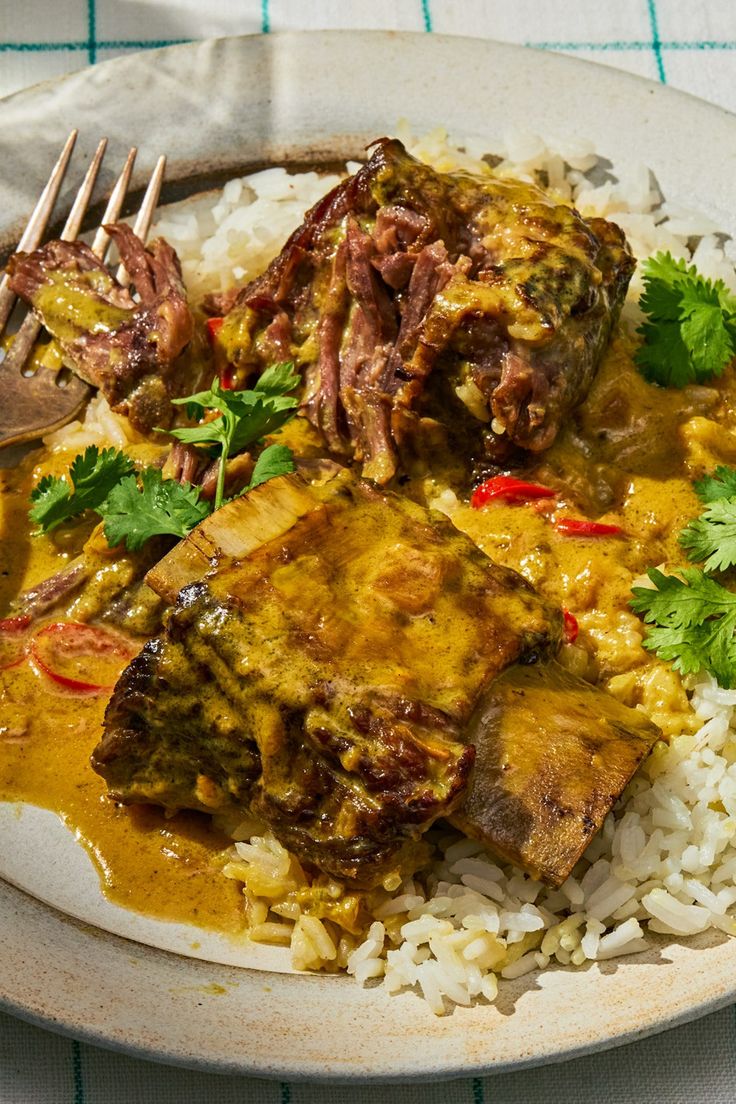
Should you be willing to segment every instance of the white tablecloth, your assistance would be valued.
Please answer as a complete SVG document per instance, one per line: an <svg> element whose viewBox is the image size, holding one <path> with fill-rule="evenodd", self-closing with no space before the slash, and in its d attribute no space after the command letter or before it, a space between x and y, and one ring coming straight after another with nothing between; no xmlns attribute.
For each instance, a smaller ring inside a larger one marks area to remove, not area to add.
<svg viewBox="0 0 736 1104"><path fill-rule="evenodd" d="M135 50L209 36L313 28L381 28L481 36L569 53L665 82L736 111L736 2L730 0L515 0L0 0L0 94ZM74 1042L0 1014L0 1100L5 1104L196 1104L384 1104L545 1104L556 1099L570 1104L726 1104L736 1102L736 1008L728 1008L702 1020L628 1047L541 1069L441 1084L351 1088L264 1082L256 1079L213 1076L153 1065Z"/></svg>

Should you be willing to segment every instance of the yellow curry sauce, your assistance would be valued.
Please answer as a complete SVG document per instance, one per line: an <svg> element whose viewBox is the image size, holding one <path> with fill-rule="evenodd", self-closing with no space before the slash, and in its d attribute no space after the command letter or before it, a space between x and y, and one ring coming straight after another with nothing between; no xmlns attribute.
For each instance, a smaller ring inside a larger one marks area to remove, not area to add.
<svg viewBox="0 0 736 1104"><path fill-rule="evenodd" d="M684 562L676 537L685 523L700 511L690 480L721 463L736 463L736 381L731 370L711 386L667 391L645 383L634 368L629 340L618 337L607 353L589 398L553 446L523 473L555 488L559 497L521 506L495 502L477 511L455 499L447 484L466 502L470 486L460 484L452 457L440 458L437 470L453 474L412 480L411 491L439 504L495 560L519 571L544 594L572 613L581 627L577 641L563 649L562 661L572 670L600 684L628 705L640 705L668 736L696 727L679 677L641 648L642 624L628 608L631 584L651 566ZM26 802L54 810L75 831L98 867L105 893L112 900L157 917L180 920L233 932L243 928L242 900L237 883L219 876L226 839L195 813L167 819L157 808L118 808L105 795L104 783L90 768L88 758L99 738L107 694L75 695L52 682L28 660L0 671L0 800ZM17 470L0 472L0 618L11 615L14 596L65 567L90 536L90 524L61 528L49 536L32 536L27 514L29 490L43 474L64 472L74 453L33 453ZM554 529L555 517L589 517L619 525L624 533L613 537L567 537ZM95 679L95 662L105 663L104 679L111 681L110 657L90 661L89 680ZM85 595L82 591L77 617L83 621ZM299 437L298 429L287 434L293 446Z"/></svg>
<svg viewBox="0 0 736 1104"><path fill-rule="evenodd" d="M121 807L106 798L104 781L89 767L89 756L100 736L107 694L78 694L56 684L28 660L0 672L0 800L25 802L55 811L84 845L98 870L102 887L109 900L155 917L236 933L244 928L241 892L235 883L218 875L229 839L214 829L209 819L196 813L181 813L168 820L161 809L149 806ZM33 535L27 514L29 490L47 470L59 475L74 456L58 452L48 458L35 451L17 470L0 472L0 616L7 615L10 602L21 591L60 570L79 550L79 542L90 533L87 525L48 536ZM89 656L84 671L90 682L108 685L115 680L129 657ZM144 642L141 638L133 643L134 650ZM59 619L51 614L47 619L52 624Z"/></svg>

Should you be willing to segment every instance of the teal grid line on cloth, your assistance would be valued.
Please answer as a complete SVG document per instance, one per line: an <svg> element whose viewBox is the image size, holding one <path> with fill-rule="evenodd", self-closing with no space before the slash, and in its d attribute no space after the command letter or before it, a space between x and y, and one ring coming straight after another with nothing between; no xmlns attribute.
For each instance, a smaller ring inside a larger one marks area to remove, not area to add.
<svg viewBox="0 0 736 1104"><path fill-rule="evenodd" d="M53 76L127 51L164 46L211 35L267 32L288 28L343 27L383 27L391 29L475 34L600 60L669 83L736 110L733 52L736 48L736 5L716 0L695 5L678 0L619 0L614 6L606 0L368 0L206 0L108 0L28 0L0 5L0 95L48 76ZM47 9L54 18L43 17Z"/></svg>
<svg viewBox="0 0 736 1104"><path fill-rule="evenodd" d="M88 36L87 50L89 63L94 64L97 59L96 20L96 0L87 0Z"/></svg>
<svg viewBox="0 0 736 1104"><path fill-rule="evenodd" d="M659 37L656 0L647 0L648 4L648 12L650 21L652 36L652 49L656 60L658 76L661 82L665 82L666 79L662 57L662 49Z"/></svg>
<svg viewBox="0 0 736 1104"><path fill-rule="evenodd" d="M7 0L0 4L0 94L133 50L153 48L221 34L264 33L285 29L374 28L474 35L575 54L669 83L736 111L736 4L715 0L695 4L687 0L484 0L172 0ZM439 1084L377 1087L312 1086L195 1073L139 1061L56 1036L0 1013L0 1104L201 1104L216 1098L219 1104L456 1104L542 1104L559 1097L571 1104L730 1104L736 1099L736 1009L729 1008L689 1025L628 1047L541 1069Z"/></svg>
<svg viewBox="0 0 736 1104"><path fill-rule="evenodd" d="M4 1104L211 1104L381 1104L546 1104L557 1099L572 1104L732 1104L736 1096L736 1017L731 1007L702 1020L631 1045L557 1065L482 1078L463 1078L451 1082L407 1085L365 1086L309 1085L194 1072L143 1061L64 1039L0 1013L0 1101Z"/></svg>

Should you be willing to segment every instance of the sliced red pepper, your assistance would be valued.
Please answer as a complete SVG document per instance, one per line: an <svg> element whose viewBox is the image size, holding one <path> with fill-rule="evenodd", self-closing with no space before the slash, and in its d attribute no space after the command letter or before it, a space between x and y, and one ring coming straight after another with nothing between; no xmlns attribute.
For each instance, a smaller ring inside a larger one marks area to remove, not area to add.
<svg viewBox="0 0 736 1104"><path fill-rule="evenodd" d="M563 628L565 639L568 644L574 643L578 636L579 632L579 625L577 619L568 610L563 608Z"/></svg>
<svg viewBox="0 0 736 1104"><path fill-rule="evenodd" d="M471 506L477 509L482 507L494 499L499 498L509 502L518 503L543 498L555 497L557 492L552 489L541 484L524 481L512 476L504 475L499 475L488 479L478 486L474 491L471 498Z"/></svg>
<svg viewBox="0 0 736 1104"><path fill-rule="evenodd" d="M6 670L20 665L26 658L28 647L28 632L31 621L30 616L21 615L0 620L0 670Z"/></svg>
<svg viewBox="0 0 736 1104"><path fill-rule="evenodd" d="M76 622L57 622L45 626L34 636L30 649L33 660L40 671L58 685L75 692L88 694L112 691L123 665L131 660L137 649L126 639L108 630ZM92 659L108 680L104 681L92 681L86 676Z"/></svg>
<svg viewBox="0 0 736 1104"><path fill-rule="evenodd" d="M219 378L221 386L225 390L233 390L238 389L238 381L235 367L230 364L224 364L219 371Z"/></svg>
<svg viewBox="0 0 736 1104"><path fill-rule="evenodd" d="M224 390L233 390L238 388L238 381L235 367L226 361L224 349L217 342L217 338L224 322L224 316L207 319L206 327L210 344L214 350L215 365L220 383Z"/></svg>
<svg viewBox="0 0 736 1104"><path fill-rule="evenodd" d="M560 517L553 522L554 527L557 531L566 536L597 537L620 535L623 531L620 526L569 517Z"/></svg>
<svg viewBox="0 0 736 1104"><path fill-rule="evenodd" d="M31 622L31 617L28 615L20 615L0 620L0 632L5 632L12 633L21 632L28 628Z"/></svg>

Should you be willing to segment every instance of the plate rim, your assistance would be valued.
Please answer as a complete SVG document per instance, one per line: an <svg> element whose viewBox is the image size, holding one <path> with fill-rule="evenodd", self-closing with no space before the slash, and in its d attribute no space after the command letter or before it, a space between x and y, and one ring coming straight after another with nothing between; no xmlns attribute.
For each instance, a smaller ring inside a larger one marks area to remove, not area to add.
<svg viewBox="0 0 736 1104"><path fill-rule="evenodd" d="M74 1022L74 1012L61 1004L43 1011L39 1002L30 1001L22 986L14 988L0 968L0 1008L32 1023L104 1047L143 1058L207 1071L304 1081L384 1083L427 1080L504 1072L552 1062L565 1061L591 1052L619 1046L689 1021L729 1004L736 994L736 978L726 987L672 1013L651 1017L645 1023L576 1045L514 1056L506 1060L484 1056L481 1061L468 1059L419 1071L415 1061L386 1070L358 1068L351 1070L327 1068L287 1054L276 1064L250 1058L245 1062L208 1059L206 1055L191 1055L166 1044L118 1039L109 1027ZM485 39L414 32L330 30L277 32L267 36L256 34L199 40L117 58L18 91L0 101L0 126L7 114L64 91L97 86L108 76L112 83L123 73L152 67L162 60L209 52L237 53L240 48L272 51L300 49L299 43L336 44L360 39L386 50L402 43L425 43L424 51L470 52L529 60L549 72L578 71L606 83L632 90L634 97L649 97L658 104L685 106L701 118L734 128L736 115L689 94L633 74L581 58ZM0 931L10 915L36 909L51 917L53 923L67 931L74 929L80 942L116 944L118 951L140 958L140 945L96 929L92 934L82 924L31 898L5 881L0 881ZM145 946L142 956L175 960L186 972L194 961ZM234 968L198 964L200 969L230 974ZM531 981L515 987L523 996L536 977ZM301 985L306 979L285 975ZM323 988L325 979L314 978ZM272 981L274 975L262 975Z"/></svg>
<svg viewBox="0 0 736 1104"><path fill-rule="evenodd" d="M592 1054L623 1047L694 1021L734 1003L732 982L731 987L712 994L699 1003L686 1006L666 1021L649 1019L607 1038L589 1041L560 1050L547 1050L488 1063L487 1059L458 1066L417 1069L414 1062L381 1071L365 1068L354 1070L324 1066L318 1061L303 1065L302 1060L284 1059L243 1063L234 1058L212 1060L204 1056L192 1056L173 1046L130 1041L114 1033L43 1012L37 1005L30 1006L9 1000L0 991L0 1010L34 1026L113 1052L144 1060L201 1072L235 1076L247 1076L309 1084L348 1084L375 1085L432 1082L501 1074L571 1061ZM0 879L0 932L2 928L3 910L9 899L4 890L11 889L10 904L30 905L30 910L53 914L60 925L77 932L82 941L102 942L110 949L136 962L136 956L145 962L150 956L180 965L194 963L198 973L215 972L219 981L227 984L240 968L213 965L147 946L90 926L43 903ZM275 975L301 984L305 980L323 989L334 984L353 987L347 976L304 975ZM274 978L273 974L255 969L244 971L267 988ZM518 995L524 996L539 970L513 983ZM625 967L644 957L645 953L615 960L616 965ZM424 1005L429 1025L438 1021ZM665 937L656 937L662 947L671 948ZM569 975L573 972L560 967L557 972Z"/></svg>

